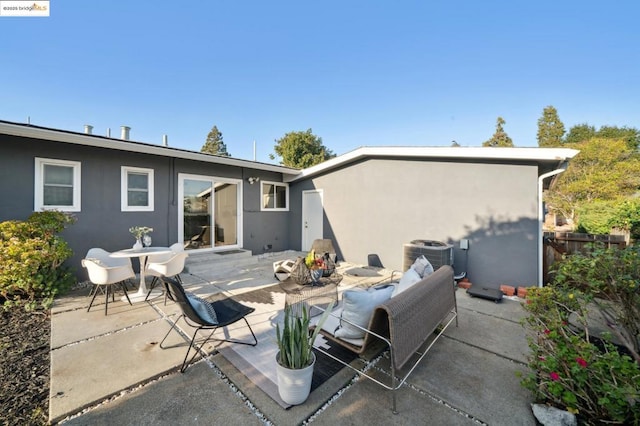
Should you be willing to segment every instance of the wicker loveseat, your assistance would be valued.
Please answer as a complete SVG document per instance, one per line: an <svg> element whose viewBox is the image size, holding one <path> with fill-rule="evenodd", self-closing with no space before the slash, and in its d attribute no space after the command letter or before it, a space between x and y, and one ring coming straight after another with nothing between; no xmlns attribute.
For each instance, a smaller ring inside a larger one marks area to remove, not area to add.
<svg viewBox="0 0 640 426"><path fill-rule="evenodd" d="M385 383L349 365L320 348L316 349L387 389L392 391L392 412L397 413L395 392L406 380L448 326L454 322L458 325L453 269L449 265L445 265L399 294L377 305L366 329L350 322L350 326L364 330L364 337L359 339L335 337L337 324L348 322L341 314L341 305L334 310L322 327L321 334L332 341L336 342L358 354L363 354L373 345L385 344L390 356L390 383ZM403 377L396 377L405 366ZM410 363L411 359L418 357L414 362Z"/></svg>

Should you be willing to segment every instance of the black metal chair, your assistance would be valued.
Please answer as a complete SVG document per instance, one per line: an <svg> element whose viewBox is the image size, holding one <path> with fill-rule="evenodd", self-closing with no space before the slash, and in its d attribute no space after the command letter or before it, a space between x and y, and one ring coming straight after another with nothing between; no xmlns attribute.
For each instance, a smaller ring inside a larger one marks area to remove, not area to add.
<svg viewBox="0 0 640 426"><path fill-rule="evenodd" d="M163 348L163 343L182 317L188 325L195 328L190 344L179 372L183 373L192 362L200 351L206 342L210 340L255 346L258 342L256 336L246 318L246 316L255 311L255 309L242 304L230 298L226 298L212 302L204 301L200 301L210 305L207 309L212 307L215 312L216 322L206 319L197 311L180 283L173 278L162 277L163 284L165 288L168 298L176 303L180 306L182 313L173 323L170 329L160 343L160 347ZM213 338L213 335L217 329L223 327L233 324L241 319L245 321L253 337L253 342L249 342L232 339L221 339ZM195 350L196 351L187 363L187 359L195 342L197 333L201 330L211 330L211 332Z"/></svg>

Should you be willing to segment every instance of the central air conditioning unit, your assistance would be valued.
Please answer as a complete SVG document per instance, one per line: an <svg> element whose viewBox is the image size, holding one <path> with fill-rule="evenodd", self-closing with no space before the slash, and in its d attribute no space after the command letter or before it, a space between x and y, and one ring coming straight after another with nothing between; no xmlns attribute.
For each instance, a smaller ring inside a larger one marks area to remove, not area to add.
<svg viewBox="0 0 640 426"><path fill-rule="evenodd" d="M405 271L412 265L416 258L424 255L431 264L435 270L444 265L448 265L453 266L454 258L453 245L442 242L430 240L414 240L409 243L403 245L403 271Z"/></svg>

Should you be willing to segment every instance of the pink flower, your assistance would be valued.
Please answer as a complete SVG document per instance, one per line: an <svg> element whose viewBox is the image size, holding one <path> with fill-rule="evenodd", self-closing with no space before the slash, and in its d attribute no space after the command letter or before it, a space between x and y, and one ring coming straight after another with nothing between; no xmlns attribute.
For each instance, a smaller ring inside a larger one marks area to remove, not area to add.
<svg viewBox="0 0 640 426"><path fill-rule="evenodd" d="M556 381L560 380L560 378L559 374L555 372L551 372L550 375L551 380Z"/></svg>
<svg viewBox="0 0 640 426"><path fill-rule="evenodd" d="M544 333L548 335L552 332L548 329L545 329L544 332Z"/></svg>
<svg viewBox="0 0 640 426"><path fill-rule="evenodd" d="M576 361L581 367L586 368L588 364L587 361L580 357L576 358Z"/></svg>

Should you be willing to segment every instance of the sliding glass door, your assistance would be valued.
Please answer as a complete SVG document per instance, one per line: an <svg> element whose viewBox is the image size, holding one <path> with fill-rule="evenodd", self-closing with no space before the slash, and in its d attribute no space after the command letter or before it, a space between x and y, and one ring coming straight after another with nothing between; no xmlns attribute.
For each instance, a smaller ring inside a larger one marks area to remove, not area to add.
<svg viewBox="0 0 640 426"><path fill-rule="evenodd" d="M179 174L179 198L181 203L179 214L179 233L182 237L186 249L214 249L220 247L241 247L241 220L239 216L241 199L241 180L228 179L206 176Z"/></svg>

